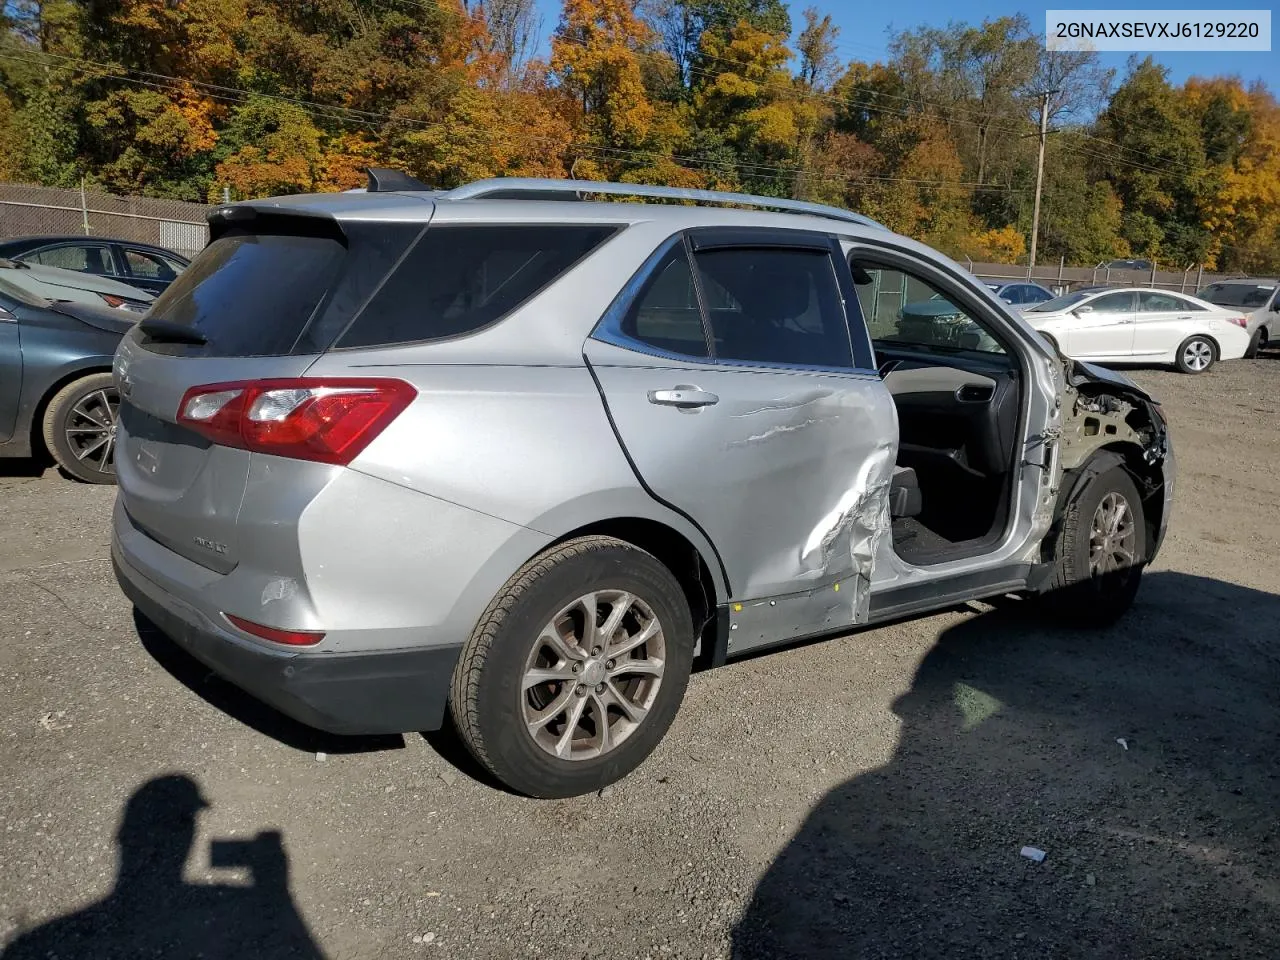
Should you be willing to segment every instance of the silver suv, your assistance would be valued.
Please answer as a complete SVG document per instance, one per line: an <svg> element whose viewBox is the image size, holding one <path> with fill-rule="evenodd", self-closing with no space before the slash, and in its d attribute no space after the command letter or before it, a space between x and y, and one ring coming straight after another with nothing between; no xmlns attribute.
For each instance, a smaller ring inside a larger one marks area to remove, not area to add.
<svg viewBox="0 0 1280 960"><path fill-rule="evenodd" d="M121 344L114 369L121 393L112 556L120 584L142 613L215 671L289 715L330 732L370 734L435 729L451 717L476 758L511 789L546 798L584 794L625 776L651 752L673 721L694 665L1000 594L1046 594L1047 606L1097 624L1126 610L1165 532L1174 468L1161 407L1125 378L1059 357L982 283L935 251L843 210L775 199L616 184L495 179L443 192L374 171L368 191L252 201L215 210L208 246ZM915 323L904 306L944 297L957 324ZM583 202L584 192L681 203Z"/></svg>

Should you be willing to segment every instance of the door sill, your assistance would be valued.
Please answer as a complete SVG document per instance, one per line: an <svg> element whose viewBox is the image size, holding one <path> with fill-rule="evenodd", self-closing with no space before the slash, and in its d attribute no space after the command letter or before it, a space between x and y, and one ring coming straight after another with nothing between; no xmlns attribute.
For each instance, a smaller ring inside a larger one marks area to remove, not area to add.
<svg viewBox="0 0 1280 960"><path fill-rule="evenodd" d="M921 583L906 584L898 587L878 590L873 587L869 602L869 623L876 623L945 608L960 603L1025 590L1033 567L1029 562L1003 565Z"/></svg>

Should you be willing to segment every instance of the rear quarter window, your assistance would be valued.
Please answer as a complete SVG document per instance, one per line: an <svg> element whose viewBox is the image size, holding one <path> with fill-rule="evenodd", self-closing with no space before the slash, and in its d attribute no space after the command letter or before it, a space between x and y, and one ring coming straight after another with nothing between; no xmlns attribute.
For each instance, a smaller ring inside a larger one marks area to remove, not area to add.
<svg viewBox="0 0 1280 960"><path fill-rule="evenodd" d="M455 337L472 333L497 322L559 278L619 229L614 226L588 225L442 225L429 227L335 344L339 348L385 346Z"/></svg>

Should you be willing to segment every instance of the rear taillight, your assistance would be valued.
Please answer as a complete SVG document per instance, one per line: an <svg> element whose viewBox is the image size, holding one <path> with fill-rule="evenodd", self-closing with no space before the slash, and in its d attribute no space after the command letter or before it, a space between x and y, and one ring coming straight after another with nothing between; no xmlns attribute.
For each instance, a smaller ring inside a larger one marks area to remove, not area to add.
<svg viewBox="0 0 1280 960"><path fill-rule="evenodd" d="M229 614L223 613L226 620L242 632L276 643L291 646L311 646L319 643L326 635L322 632L285 630L266 626Z"/></svg>
<svg viewBox="0 0 1280 960"><path fill-rule="evenodd" d="M147 305L115 295L99 293L97 295L110 307L137 313L145 313L147 310Z"/></svg>
<svg viewBox="0 0 1280 960"><path fill-rule="evenodd" d="M1240 316L1236 317L1228 317L1227 322L1238 326L1243 329L1247 329L1248 323L1248 317Z"/></svg>
<svg viewBox="0 0 1280 960"><path fill-rule="evenodd" d="M346 465L411 403L417 391L401 380L369 379L300 378L219 383L191 388L184 394L178 412L178 422L218 444L285 457Z"/></svg>

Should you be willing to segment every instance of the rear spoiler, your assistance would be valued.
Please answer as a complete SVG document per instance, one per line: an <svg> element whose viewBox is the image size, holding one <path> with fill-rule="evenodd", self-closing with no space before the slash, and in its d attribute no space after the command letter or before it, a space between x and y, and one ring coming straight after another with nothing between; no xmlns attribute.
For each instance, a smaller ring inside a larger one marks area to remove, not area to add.
<svg viewBox="0 0 1280 960"><path fill-rule="evenodd" d="M393 169L369 167L366 171L368 180L367 192L433 191L433 188L402 171Z"/></svg>
<svg viewBox="0 0 1280 960"><path fill-rule="evenodd" d="M229 230L237 227L250 229L254 232L270 233L275 232L334 236L339 239L345 239L345 234L337 219L329 212L297 206L283 206L267 201L243 201L230 205L217 207L207 214L211 243Z"/></svg>

